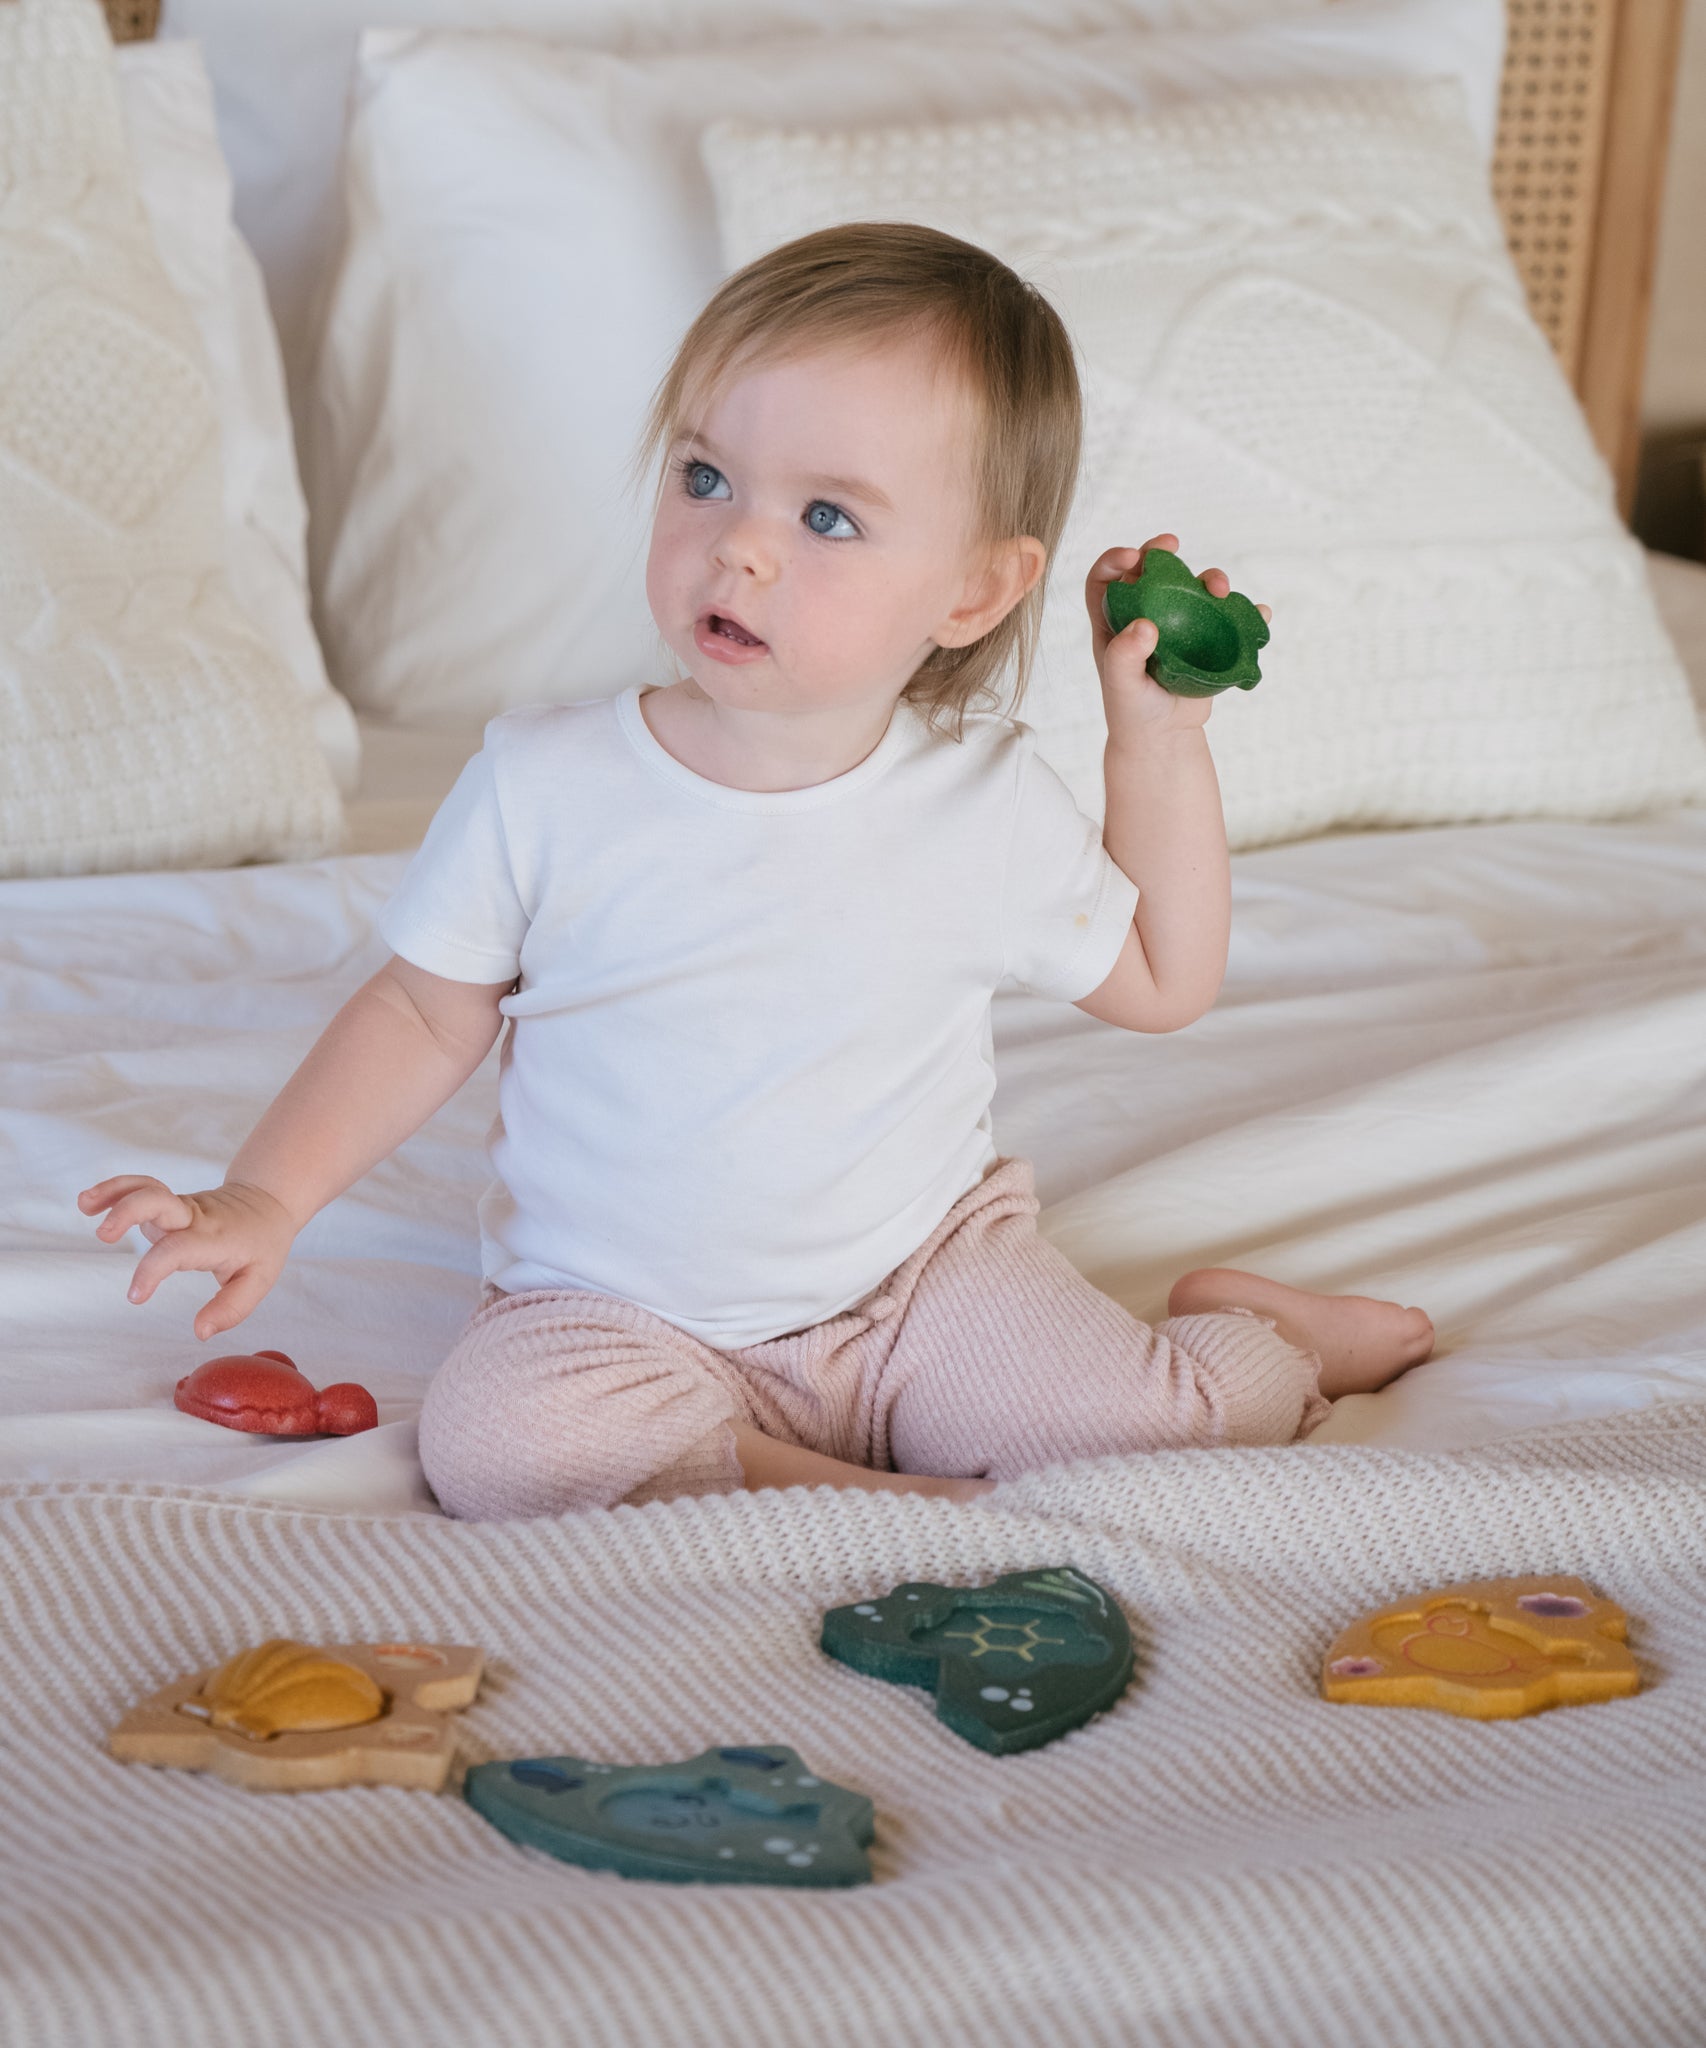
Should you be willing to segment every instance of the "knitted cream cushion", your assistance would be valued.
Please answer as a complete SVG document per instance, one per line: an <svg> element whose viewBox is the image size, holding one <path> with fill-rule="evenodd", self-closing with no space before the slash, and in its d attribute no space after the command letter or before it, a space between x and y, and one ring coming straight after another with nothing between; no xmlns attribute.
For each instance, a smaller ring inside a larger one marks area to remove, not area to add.
<svg viewBox="0 0 1706 2048"><path fill-rule="evenodd" d="M337 847L342 827L341 803L297 687L233 600L224 571L221 455L208 377L190 316L165 279L135 186L108 34L96 0L9 0L0 7L0 875L19 876L314 857Z"/></svg>
<svg viewBox="0 0 1706 2048"><path fill-rule="evenodd" d="M1235 849L1327 830L1551 814L1599 819L1706 797L1706 741L1577 403L1525 306L1455 83L1353 83L1189 104L1159 115L1068 115L823 134L714 122L703 139L729 269L812 229L850 219L921 221L988 248L1044 290L1073 333L1086 400L1086 445L1074 510L1050 575L1040 664L1021 712L1087 812L1101 816L1104 727L1083 587L1100 553L1172 529L1194 568L1217 564L1276 613L1260 686L1217 699L1208 729Z"/></svg>

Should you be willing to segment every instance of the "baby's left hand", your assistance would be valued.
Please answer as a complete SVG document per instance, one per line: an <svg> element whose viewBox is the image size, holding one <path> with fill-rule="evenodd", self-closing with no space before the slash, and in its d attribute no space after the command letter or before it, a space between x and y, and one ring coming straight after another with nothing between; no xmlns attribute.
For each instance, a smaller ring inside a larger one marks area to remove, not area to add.
<svg viewBox="0 0 1706 2048"><path fill-rule="evenodd" d="M1151 620L1137 619L1116 636L1109 629L1101 606L1106 585L1121 578L1136 578L1149 547L1179 552L1178 536L1163 532L1137 548L1111 548L1093 565L1086 582L1086 597L1092 625L1093 649L1101 681L1110 745L1141 744L1168 731L1200 729L1210 717L1214 697L1187 697L1169 692L1147 674L1146 664L1158 641L1157 629ZM1225 597L1232 587L1225 571L1213 568L1200 573L1203 586L1214 597ZM1268 605L1256 606L1265 620L1271 616Z"/></svg>

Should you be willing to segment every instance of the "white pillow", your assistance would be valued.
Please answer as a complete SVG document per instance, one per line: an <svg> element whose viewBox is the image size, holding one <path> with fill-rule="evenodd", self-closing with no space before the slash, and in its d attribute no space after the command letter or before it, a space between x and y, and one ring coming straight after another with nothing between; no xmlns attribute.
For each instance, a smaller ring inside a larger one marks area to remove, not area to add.
<svg viewBox="0 0 1706 2048"><path fill-rule="evenodd" d="M223 563L223 484L214 407L193 321L166 279L134 181L108 34L95 0L15 0L0 9L0 873L13 876L315 857L338 846L342 808L300 694L232 597Z"/></svg>
<svg viewBox="0 0 1706 2048"><path fill-rule="evenodd" d="M347 166L350 236L304 421L315 587L328 661L340 686L365 711L417 724L462 725L520 703L601 696L669 673L644 594L648 510L623 484L643 410L679 337L725 273L697 138L717 113L804 125L957 118L1010 109L1140 108L1281 77L1450 72L1473 94L1489 149L1503 28L1499 0L1347 0L1343 6L1233 31L1117 32L1060 38L996 27L894 36L797 37L748 46L622 57L495 36L373 34L365 39Z"/></svg>
<svg viewBox="0 0 1706 2048"><path fill-rule="evenodd" d="M309 615L306 566L306 519L280 357L258 265L231 221L232 188L217 136L211 90L197 44L176 42L125 44L117 53L125 122L138 183L165 273L194 320L212 380L223 463L227 565L238 601L288 666L309 710L319 742L344 794L352 794L359 778L359 736L351 706L330 687Z"/></svg>
<svg viewBox="0 0 1706 2048"><path fill-rule="evenodd" d="M359 32L372 27L474 30L554 38L585 48L633 54L710 45L726 47L780 35L817 36L880 32L899 42L922 29L959 28L966 35L1025 27L1059 34L1117 27L1213 28L1330 5L1332 0L1069 0L874 0L721 0L169 0L163 33L199 39L214 81L225 145L237 190L237 218L266 273L294 404L304 389L315 311L341 236L337 168Z"/></svg>
<svg viewBox="0 0 1706 2048"><path fill-rule="evenodd" d="M1038 687L1021 712L1086 811L1102 815L1103 715L1089 638L1083 579L1101 552L1171 528L1193 567L1217 564L1276 611L1260 686L1220 697L1208 726L1234 848L1327 830L1547 814L1603 818L1706 797L1706 740L1579 408L1526 305L1454 83L1349 84L1181 107L1156 116L1067 116L817 135L716 122L703 139L731 269L802 233L845 219L913 219L988 247L1045 290L1073 333L1087 392L1085 456L1074 510L1050 577Z"/></svg>

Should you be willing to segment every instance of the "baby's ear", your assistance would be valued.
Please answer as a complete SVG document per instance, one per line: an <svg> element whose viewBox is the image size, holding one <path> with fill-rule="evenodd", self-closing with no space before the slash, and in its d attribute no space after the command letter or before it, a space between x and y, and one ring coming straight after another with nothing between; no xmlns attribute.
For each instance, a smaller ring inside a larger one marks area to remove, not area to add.
<svg viewBox="0 0 1706 2048"><path fill-rule="evenodd" d="M1032 536L1023 536L1007 544L1011 552L1010 558L1014 563L1020 578L1013 602L1017 603L1041 580L1047 568L1048 556L1046 549L1041 541Z"/></svg>
<svg viewBox="0 0 1706 2048"><path fill-rule="evenodd" d="M969 645L993 629L1036 584L1047 566L1047 553L1041 542L1030 535L991 544L980 569L969 571L962 600L933 638L942 646Z"/></svg>

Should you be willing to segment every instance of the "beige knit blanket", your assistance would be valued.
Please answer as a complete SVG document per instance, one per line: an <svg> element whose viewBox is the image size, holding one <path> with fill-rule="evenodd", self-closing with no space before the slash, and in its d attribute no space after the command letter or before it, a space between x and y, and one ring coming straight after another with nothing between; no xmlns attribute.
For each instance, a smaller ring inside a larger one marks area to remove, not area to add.
<svg viewBox="0 0 1706 2048"><path fill-rule="evenodd" d="M257 2048L269 2044L763 2044L1295 2044L1590 2044L1706 2041L1706 1404L1683 1404L1444 1455L1333 1447L1181 1452L1054 1469L970 1505L813 1491L731 1496L501 1526L328 1514L152 1487L20 1487L0 1493L0 2038L11 2048ZM324 1639L408 1636L484 1644L490 1675L462 1726L463 1760L567 1751L606 1760L673 1760L715 1744L781 1741L876 1803L875 1882L839 1894L660 1885L584 1873L510 1844L458 1797L370 1787L277 1796L108 1760L103 1734L134 1697L272 1633ZM1139 1679L1115 1711L1049 1748L1003 1761L972 1749L933 1720L927 1700L832 1664L814 1647L819 1612L908 1577L963 1580L1068 1560L1118 1591L1140 1647ZM1579 1573L1626 1607L1645 1688L1634 1698L1502 1723L1322 1703L1314 1689L1324 1646L1357 1612L1434 1583L1537 1571Z"/></svg>

